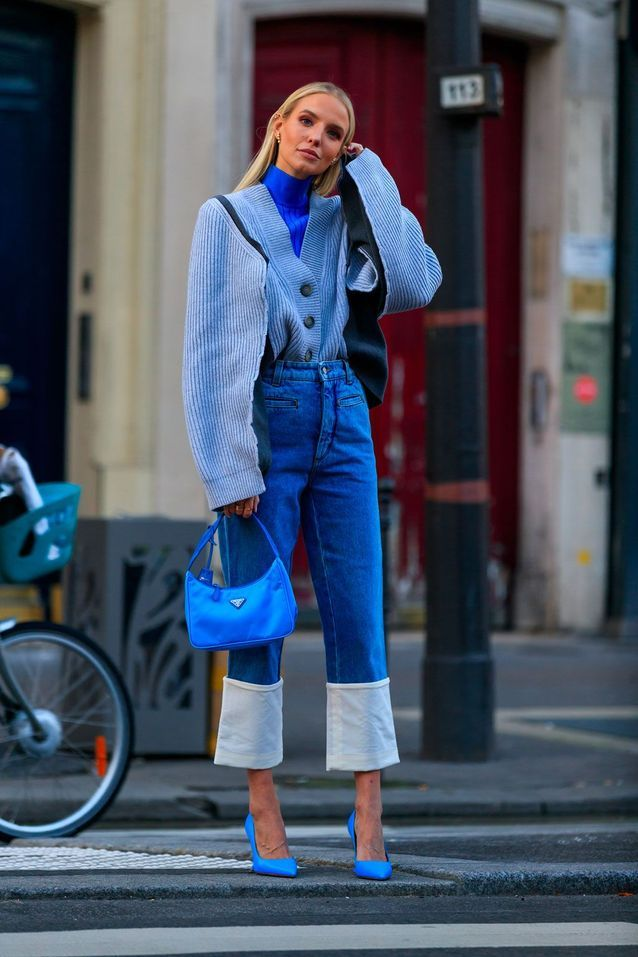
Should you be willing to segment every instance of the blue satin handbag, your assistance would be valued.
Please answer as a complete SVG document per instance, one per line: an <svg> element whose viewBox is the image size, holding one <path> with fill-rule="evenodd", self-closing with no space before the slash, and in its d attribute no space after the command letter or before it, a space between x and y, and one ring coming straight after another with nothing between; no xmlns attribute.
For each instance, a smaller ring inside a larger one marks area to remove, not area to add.
<svg viewBox="0 0 638 957"><path fill-rule="evenodd" d="M253 512L252 517L258 522L276 557L264 575L248 584L223 587L214 583L211 565L217 528L225 516L223 512L213 525L209 526L196 547L185 574L185 613L189 639L192 647L208 650L229 650L262 645L285 637L294 631L298 610L288 574L272 538L263 524ZM196 577L190 569L207 543L210 547L208 560Z"/></svg>

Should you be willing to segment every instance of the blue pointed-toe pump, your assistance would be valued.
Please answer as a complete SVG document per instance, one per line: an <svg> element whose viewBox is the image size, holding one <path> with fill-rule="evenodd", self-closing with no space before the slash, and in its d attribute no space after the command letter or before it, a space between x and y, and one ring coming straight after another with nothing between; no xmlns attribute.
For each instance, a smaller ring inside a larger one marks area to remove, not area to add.
<svg viewBox="0 0 638 957"><path fill-rule="evenodd" d="M386 855L386 861L366 860L358 860L356 854L357 846L355 828L355 810L353 810L347 822L347 828L353 843L354 853L354 864L353 868L354 872L358 877L377 880L386 880L390 878L392 874L392 865L387 854L387 848L384 844Z"/></svg>
<svg viewBox="0 0 638 957"><path fill-rule="evenodd" d="M297 863L295 857L279 858L262 858L259 854L257 849L253 816L250 812L245 819L245 831L251 847L252 855L252 868L253 872L263 875L285 877L295 877L297 873Z"/></svg>

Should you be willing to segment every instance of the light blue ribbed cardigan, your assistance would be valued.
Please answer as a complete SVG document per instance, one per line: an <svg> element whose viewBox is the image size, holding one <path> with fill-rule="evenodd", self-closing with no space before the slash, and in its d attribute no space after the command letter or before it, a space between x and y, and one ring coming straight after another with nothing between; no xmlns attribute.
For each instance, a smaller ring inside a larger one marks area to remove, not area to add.
<svg viewBox="0 0 638 957"><path fill-rule="evenodd" d="M349 317L348 290L371 291L378 282L377 270L363 249L350 247L340 196L324 197L311 190L309 216L299 258L295 254L288 229L267 187L262 182L227 195L251 237L261 244L269 263L242 235L224 206L211 198L200 209L195 228L189 266L183 366L183 398L187 429L195 463L204 485L211 510L265 491L264 479L258 465L257 438L252 426L253 392L268 334L275 357L316 361L348 356L342 332ZM386 296L381 315L399 313L429 304L442 279L438 258L425 242L421 226L412 212L402 205L394 179L373 151L367 148L346 164L344 174L353 178L372 228L384 269ZM303 322L309 314L316 320L309 329Z"/></svg>

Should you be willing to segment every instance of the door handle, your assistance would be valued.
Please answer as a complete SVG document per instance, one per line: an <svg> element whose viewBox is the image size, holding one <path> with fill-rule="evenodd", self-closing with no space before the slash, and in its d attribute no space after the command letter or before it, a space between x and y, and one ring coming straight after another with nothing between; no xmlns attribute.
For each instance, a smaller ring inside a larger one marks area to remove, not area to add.
<svg viewBox="0 0 638 957"><path fill-rule="evenodd" d="M91 378L92 328L92 313L81 313L79 316L78 337L77 399L81 401L88 401L91 397Z"/></svg>

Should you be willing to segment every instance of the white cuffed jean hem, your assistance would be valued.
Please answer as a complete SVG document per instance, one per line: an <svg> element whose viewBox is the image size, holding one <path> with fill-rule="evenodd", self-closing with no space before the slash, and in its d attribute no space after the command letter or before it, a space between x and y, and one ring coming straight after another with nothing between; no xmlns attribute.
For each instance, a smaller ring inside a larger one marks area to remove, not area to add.
<svg viewBox="0 0 638 957"><path fill-rule="evenodd" d="M254 769L271 768L283 761L282 712L282 694L283 678L271 685L260 685L224 676L221 711L214 759L215 764Z"/></svg>
<svg viewBox="0 0 638 957"><path fill-rule="evenodd" d="M326 770L362 771L379 769L400 762L396 740L389 685L390 679L387 677L378 681L363 683L326 683L327 693L327 721Z"/></svg>

